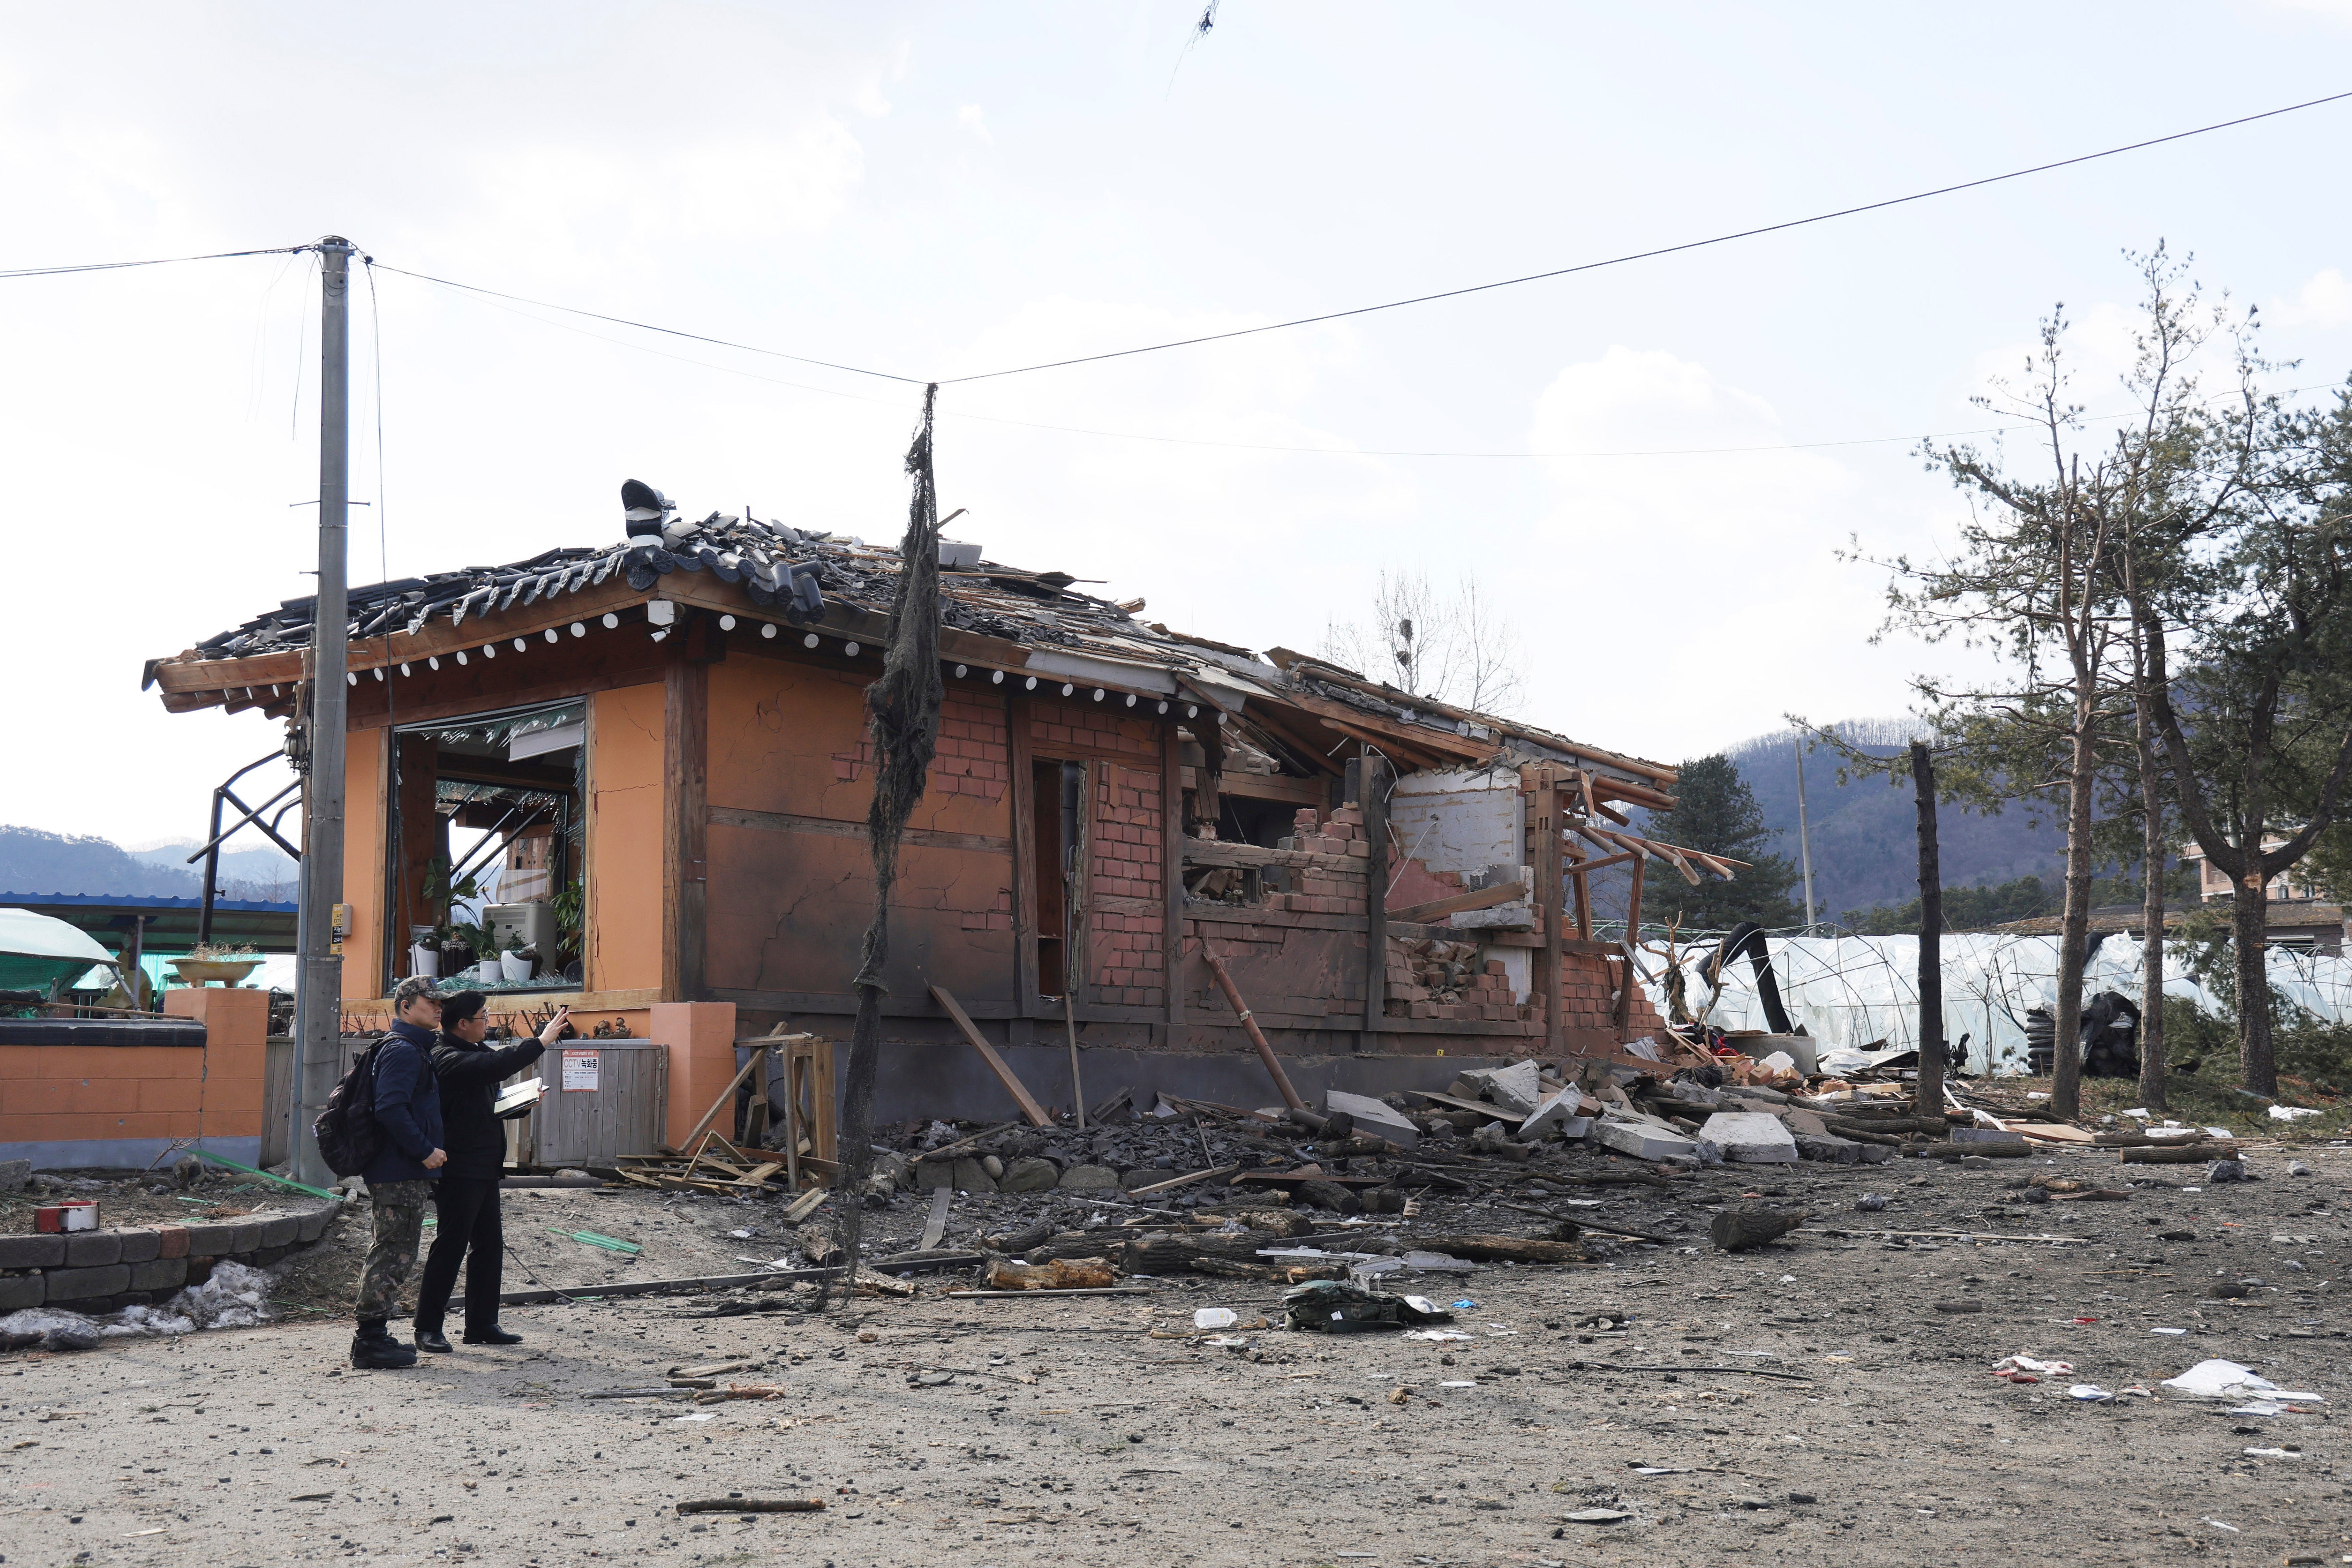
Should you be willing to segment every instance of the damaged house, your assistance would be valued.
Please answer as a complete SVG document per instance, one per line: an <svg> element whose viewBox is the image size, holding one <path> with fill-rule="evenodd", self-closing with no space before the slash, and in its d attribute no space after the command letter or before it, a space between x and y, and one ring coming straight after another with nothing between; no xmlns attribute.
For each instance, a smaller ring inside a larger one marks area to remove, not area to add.
<svg viewBox="0 0 2352 1568"><path fill-rule="evenodd" d="M1265 1100L1265 1079L1216 965L1302 1087L1381 1092L1427 1077L1413 1058L1607 1058L1658 1027L1621 938L1647 877L1730 877L1734 864L1634 837L1622 807L1671 807L1674 770L1398 691L1300 653L1251 650L1176 631L1079 590L1069 576L990 563L975 544L941 543L943 713L937 758L902 850L879 1115L981 1114L1012 1106L940 1000L950 996L1041 1100L1070 1104L1074 1061L1097 1096L1122 1085L1250 1105ZM879 670L897 551L741 515L685 520L646 486L624 533L609 542L352 590L343 1009L352 1034L381 1024L394 984L436 955L426 936L449 920L452 827L487 832L480 865L503 868L485 946L525 950L495 988L500 1008L572 1007L583 1033L673 1040L681 1027L715 1047L779 1028L845 1040L872 883L864 825L873 776L862 698ZM170 711L254 710L299 721L312 602L296 599L146 668ZM1629 868L1632 910L1595 910L1592 873ZM692 1089L672 1068L671 1121Z"/></svg>

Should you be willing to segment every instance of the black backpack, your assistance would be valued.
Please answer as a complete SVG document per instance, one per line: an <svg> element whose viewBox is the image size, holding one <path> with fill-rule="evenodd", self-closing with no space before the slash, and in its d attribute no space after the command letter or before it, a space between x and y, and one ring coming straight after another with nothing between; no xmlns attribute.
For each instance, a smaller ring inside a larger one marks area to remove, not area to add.
<svg viewBox="0 0 2352 1568"><path fill-rule="evenodd" d="M364 1052L330 1094L311 1129L325 1163L339 1178L360 1174L382 1150L384 1136L373 1110L377 1061L384 1042L380 1039Z"/></svg>

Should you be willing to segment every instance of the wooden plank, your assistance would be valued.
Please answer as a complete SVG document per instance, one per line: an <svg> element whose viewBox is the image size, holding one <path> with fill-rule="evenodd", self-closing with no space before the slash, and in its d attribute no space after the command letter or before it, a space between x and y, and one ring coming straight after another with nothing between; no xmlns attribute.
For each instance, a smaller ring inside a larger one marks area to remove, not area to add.
<svg viewBox="0 0 2352 1568"><path fill-rule="evenodd" d="M1561 822L1555 769L1548 764L1528 764L1521 767L1522 781L1532 787L1527 805L1528 827L1532 843L1538 921L1545 938L1536 952L1532 976L1536 998L1540 1002L1545 1057L1557 1058L1562 1047L1562 1018L1559 950L1565 936L1561 858Z"/></svg>
<svg viewBox="0 0 2352 1568"><path fill-rule="evenodd" d="M690 1158L698 1158L709 1137L717 1136L710 1127L724 1108L731 1105L735 1093L764 1059L767 1047L753 1051L751 1057L688 1135L684 1147L694 1152ZM697 1139L704 1139L704 1144L698 1144Z"/></svg>
<svg viewBox="0 0 2352 1568"><path fill-rule="evenodd" d="M1098 759L1082 762L1079 808L1067 878L1068 894L1064 948L1067 973L1062 988L1064 995L1075 999L1091 994L1087 977L1091 967L1091 929L1094 922L1094 857L1095 820L1103 786L1104 769L1111 764Z"/></svg>
<svg viewBox="0 0 2352 1568"><path fill-rule="evenodd" d="M707 795L708 724L708 666L689 656L682 638L665 672L665 727L666 800L662 894L664 910L663 990L669 1001L703 1000L709 809Z"/></svg>
<svg viewBox="0 0 2352 1568"><path fill-rule="evenodd" d="M1231 868L1286 867L1359 874L1364 869L1364 858L1266 847L1240 842L1187 837L1182 840L1182 861L1184 865Z"/></svg>
<svg viewBox="0 0 2352 1568"><path fill-rule="evenodd" d="M1389 796L1393 785L1392 771L1385 759L1369 752L1362 760L1360 809L1370 853L1366 858L1366 931L1364 954L1363 1048L1370 1048L1385 1020L1385 980L1387 930L1386 893L1389 884Z"/></svg>
<svg viewBox="0 0 2352 1568"><path fill-rule="evenodd" d="M941 987L934 984L929 987L930 994L950 1016L970 1045L978 1052L1018 1105L1032 1126L1042 1127L1052 1125L1052 1120L1033 1098L993 1047L984 1039L959 1003Z"/></svg>
<svg viewBox="0 0 2352 1568"><path fill-rule="evenodd" d="M1128 1189L1126 1195L1130 1198L1157 1194L1202 1181L1234 1175L1243 1168L1235 1164L1192 1173L1153 1184Z"/></svg>
<svg viewBox="0 0 2352 1568"><path fill-rule="evenodd" d="M1328 787L1321 778L1295 777L1287 775L1225 772L1219 775L1218 789L1223 795L1321 809L1328 800ZM1179 774L1178 790L1196 787L1194 769L1183 768Z"/></svg>
<svg viewBox="0 0 2352 1568"><path fill-rule="evenodd" d="M936 1189L918 1249L926 1251L939 1247L944 1233L949 1210L953 1195L950 1188L944 1186Z"/></svg>
<svg viewBox="0 0 2352 1568"><path fill-rule="evenodd" d="M730 807L711 807L707 819L714 825L758 830L823 836L865 841L868 836L866 823ZM918 847L961 850L1000 856L1014 854L1016 838L909 828L901 835L903 844Z"/></svg>
<svg viewBox="0 0 2352 1568"><path fill-rule="evenodd" d="M1182 1050L1184 1036L1184 988L1181 973L1185 896L1181 874L1184 838L1179 728L1172 716L1163 725L1161 801L1163 833L1161 874L1163 882L1162 941L1163 992L1167 1016L1164 1049ZM1083 1097L1076 1101L1083 1128Z"/></svg>
<svg viewBox="0 0 2352 1568"><path fill-rule="evenodd" d="M1015 1016L1031 1016L1038 1009L1042 994L1036 943L1041 919L1036 871L1036 807L1028 702L1007 686L1004 700L1011 788L1013 923Z"/></svg>
<svg viewBox="0 0 2352 1568"><path fill-rule="evenodd" d="M1486 889L1469 891L1422 903L1385 911L1388 920L1407 923L1418 923L1433 921L1454 913L1481 910L1524 900L1528 895L1527 884L1516 880Z"/></svg>

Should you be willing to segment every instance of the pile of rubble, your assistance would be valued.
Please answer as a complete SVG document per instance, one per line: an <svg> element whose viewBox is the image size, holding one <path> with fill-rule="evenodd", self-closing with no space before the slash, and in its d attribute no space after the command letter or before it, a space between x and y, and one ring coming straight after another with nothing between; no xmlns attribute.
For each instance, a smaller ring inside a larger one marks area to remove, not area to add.
<svg viewBox="0 0 2352 1568"><path fill-rule="evenodd" d="M1500 960L1481 960L1479 943L1435 939L1391 938L1388 940L1384 1011L1392 1016L1503 1021L1527 1018L1534 1010L1517 1001L1505 965Z"/></svg>

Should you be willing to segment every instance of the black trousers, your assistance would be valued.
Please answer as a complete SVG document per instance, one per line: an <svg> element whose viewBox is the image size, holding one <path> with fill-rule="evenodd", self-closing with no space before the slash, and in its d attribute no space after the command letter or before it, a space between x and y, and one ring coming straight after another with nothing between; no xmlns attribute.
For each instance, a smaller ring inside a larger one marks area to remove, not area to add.
<svg viewBox="0 0 2352 1568"><path fill-rule="evenodd" d="M495 1326L499 1319L503 1253L499 1180L496 1178L444 1178L436 1183L436 1232L421 1273L414 1325L417 1331L442 1330L461 1261L466 1270L465 1332L478 1332Z"/></svg>

